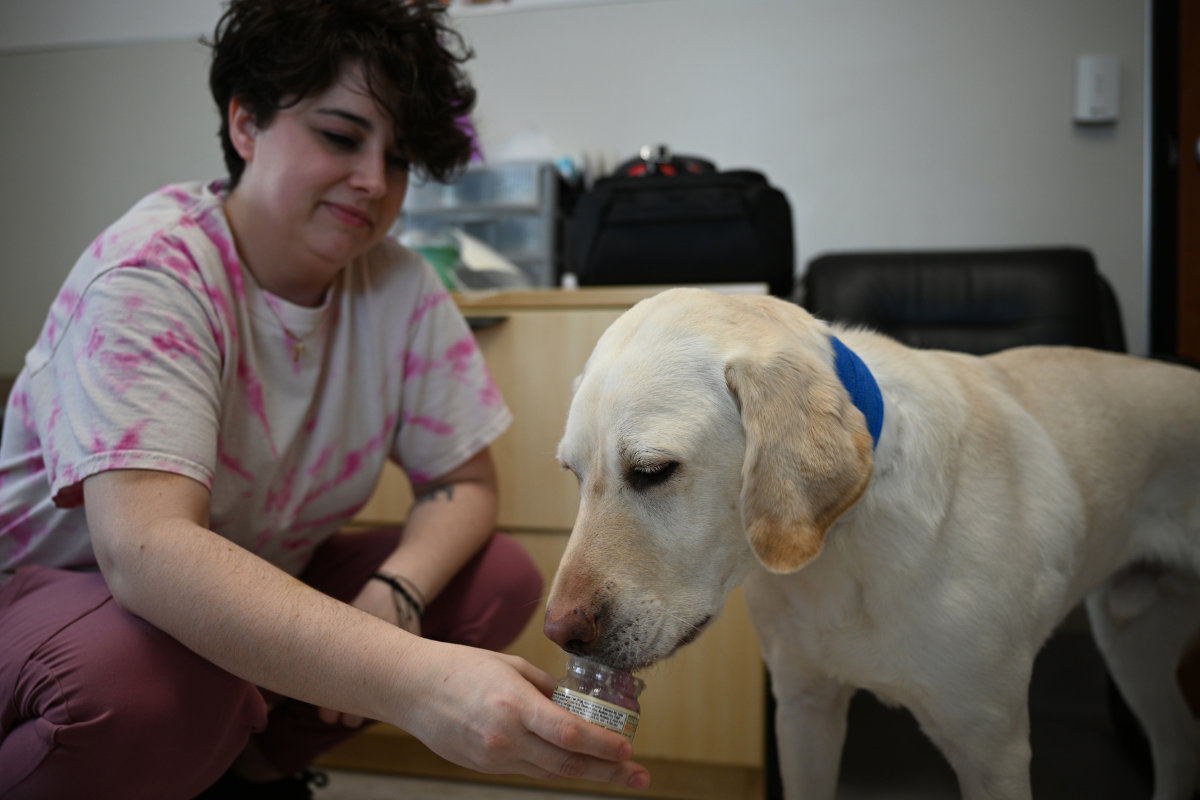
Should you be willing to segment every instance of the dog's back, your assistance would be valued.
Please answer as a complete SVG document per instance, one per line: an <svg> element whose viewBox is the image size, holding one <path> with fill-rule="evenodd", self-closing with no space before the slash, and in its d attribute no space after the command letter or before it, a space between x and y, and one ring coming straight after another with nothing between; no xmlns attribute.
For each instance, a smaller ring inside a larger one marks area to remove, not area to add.
<svg viewBox="0 0 1200 800"><path fill-rule="evenodd" d="M1135 357L1076 348L1034 347L1007 351L984 359L1006 379L1008 391L1040 424L1059 450L1081 493L1088 518L1089 535L1112 535L1127 542L1117 557L1123 562L1143 560L1164 561L1200 574L1200 370ZM1080 580L1094 582L1106 576L1105 564L1082 565ZM1095 541L1086 549L1093 562L1113 556Z"/></svg>

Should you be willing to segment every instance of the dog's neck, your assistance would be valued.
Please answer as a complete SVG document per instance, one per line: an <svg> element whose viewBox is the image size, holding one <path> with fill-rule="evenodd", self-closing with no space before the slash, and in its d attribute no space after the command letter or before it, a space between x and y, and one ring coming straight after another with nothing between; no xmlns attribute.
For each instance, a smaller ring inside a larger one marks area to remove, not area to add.
<svg viewBox="0 0 1200 800"><path fill-rule="evenodd" d="M873 440L873 446L877 447L882 429L884 416L884 405L881 391L873 375L863 361L851 350L835 336L830 335L830 339L834 352L834 368L841 382L848 392L854 405L864 414L868 428Z"/></svg>

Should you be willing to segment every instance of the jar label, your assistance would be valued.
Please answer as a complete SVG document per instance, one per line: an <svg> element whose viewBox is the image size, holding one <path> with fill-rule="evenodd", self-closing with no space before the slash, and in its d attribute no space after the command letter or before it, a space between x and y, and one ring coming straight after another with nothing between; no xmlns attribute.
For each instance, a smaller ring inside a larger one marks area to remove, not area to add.
<svg viewBox="0 0 1200 800"><path fill-rule="evenodd" d="M554 702L574 714L594 724L620 734L632 742L640 718L639 714L611 703L561 687L556 687L553 697Z"/></svg>

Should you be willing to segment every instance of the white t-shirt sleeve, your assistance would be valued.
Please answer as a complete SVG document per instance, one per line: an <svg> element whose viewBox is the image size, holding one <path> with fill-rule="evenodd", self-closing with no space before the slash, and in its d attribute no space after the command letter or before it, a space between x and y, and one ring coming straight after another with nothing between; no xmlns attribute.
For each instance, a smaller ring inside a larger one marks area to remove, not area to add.
<svg viewBox="0 0 1200 800"><path fill-rule="evenodd" d="M216 463L222 362L211 319L198 298L173 276L152 268L131 266L113 269L99 275L83 292L65 330L59 332L52 352L43 364L30 364L32 405L48 471L52 500L61 508L82 504L82 480L101 471L132 468L163 471L189 476L211 489Z"/></svg>
<svg viewBox="0 0 1200 800"><path fill-rule="evenodd" d="M474 337L449 295L436 282L436 278L427 267L430 279L424 283L422 296L409 323L408 349L405 355L401 417L391 457L403 466L414 483L422 483L441 477L481 451L505 431L511 422L512 416L495 385Z"/></svg>

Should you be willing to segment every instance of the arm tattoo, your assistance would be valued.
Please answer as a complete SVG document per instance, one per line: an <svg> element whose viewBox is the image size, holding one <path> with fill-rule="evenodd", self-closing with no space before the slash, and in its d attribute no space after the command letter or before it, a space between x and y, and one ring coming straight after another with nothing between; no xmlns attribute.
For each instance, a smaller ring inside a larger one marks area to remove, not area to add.
<svg viewBox="0 0 1200 800"><path fill-rule="evenodd" d="M453 500L454 490L453 485L445 485L436 487L422 494L415 498L414 505L420 504L424 502L436 499L437 495L444 493L448 501Z"/></svg>

